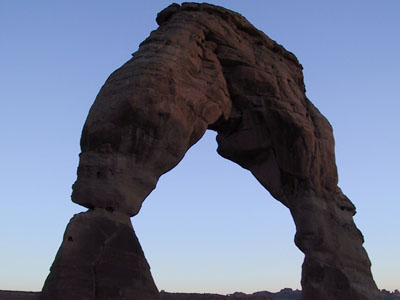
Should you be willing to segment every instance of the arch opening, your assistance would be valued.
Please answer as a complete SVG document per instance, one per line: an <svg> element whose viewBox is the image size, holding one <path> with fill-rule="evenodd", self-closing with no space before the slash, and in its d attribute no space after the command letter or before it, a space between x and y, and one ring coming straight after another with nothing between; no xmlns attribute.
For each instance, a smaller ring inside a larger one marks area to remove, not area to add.
<svg viewBox="0 0 400 300"><path fill-rule="evenodd" d="M205 134L186 154L183 160L173 169L161 177L156 189L152 192L144 203L140 213L131 220L138 236L151 268L154 279L158 289L173 292L188 292L230 294L237 291L250 293L263 290L278 291L283 287L300 288L301 262L305 256L294 247L293 240L295 229L288 210L269 195L253 176L245 170L229 161L222 158L216 153L215 132L208 130Z"/></svg>

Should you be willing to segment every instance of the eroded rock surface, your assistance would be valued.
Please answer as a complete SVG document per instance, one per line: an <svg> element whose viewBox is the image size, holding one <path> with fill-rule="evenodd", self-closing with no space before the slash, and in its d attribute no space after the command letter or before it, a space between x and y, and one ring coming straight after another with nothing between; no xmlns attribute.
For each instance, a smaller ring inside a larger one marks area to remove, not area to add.
<svg viewBox="0 0 400 300"><path fill-rule="evenodd" d="M61 245L44 286L40 299L57 300L79 300L94 299L98 300L119 299L149 300L158 299L159 293L150 273L150 268L145 258L141 247L134 232L128 215L96 208L87 212L78 214L73 217L68 225Z"/></svg>
<svg viewBox="0 0 400 300"><path fill-rule="evenodd" d="M379 299L379 294L370 270L370 262L362 244L364 239L352 220L356 208L336 185L338 181L334 153L334 141L330 124L306 97L301 66L294 55L273 41L238 14L222 8L206 4L185 3L180 6L174 3L156 16L159 28L146 39L131 59L109 77L99 93L90 111L82 132L78 178L73 187L72 201L92 210L73 218L44 288L42 299L69 299L58 295L67 293L85 299L156 299L155 287L152 282L147 264L136 239L127 250L122 243L116 243L113 250L103 247L122 225L124 233L118 239L133 239L128 224L129 217L138 213L145 198L155 187L159 177L177 165L189 148L199 140L208 128L217 131L218 153L252 172L259 182L278 200L288 207L294 219L297 229L295 243L305 255L302 275L303 299L331 299L366 300ZM127 219L122 223L111 222L107 213L125 215ZM72 248L67 236L72 231L85 238L77 240ZM100 249L107 249L106 253L101 254L105 261L98 259ZM96 268L96 276L89 274ZM53 298L44 298L50 292ZM116 288L122 282L123 289ZM143 287L138 283L143 279Z"/></svg>

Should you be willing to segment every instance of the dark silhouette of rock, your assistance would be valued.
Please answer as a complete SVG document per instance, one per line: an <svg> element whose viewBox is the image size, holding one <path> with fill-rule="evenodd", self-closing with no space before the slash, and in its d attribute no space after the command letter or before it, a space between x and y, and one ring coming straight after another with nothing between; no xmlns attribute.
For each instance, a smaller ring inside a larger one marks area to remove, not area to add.
<svg viewBox="0 0 400 300"><path fill-rule="evenodd" d="M384 289L380 291L383 297L383 300L400 300L400 293L398 289L396 289L392 292L388 291Z"/></svg>
<svg viewBox="0 0 400 300"><path fill-rule="evenodd" d="M207 129L217 130L218 154L249 170L266 189L289 209L296 225L295 243L305 255L302 274L303 299L331 299L364 300L381 299L372 277L368 255L362 246L364 238L353 222L355 207L339 188L334 153L334 140L330 124L306 97L301 66L294 55L256 29L242 16L226 9L206 4L185 3L181 6L173 4L158 14L157 21L160 26L142 44L131 60L111 74L100 91L90 111L82 132L80 161L77 180L73 187L72 201L88 208L89 212L80 214L72 219L43 290L42 299L157 299L158 294L142 251L129 223L129 217L137 214L144 200L155 187L159 177L177 165L190 147L199 140Z"/></svg>
<svg viewBox="0 0 400 300"><path fill-rule="evenodd" d="M0 290L0 300L38 300L39 298L40 293L38 292L18 291Z"/></svg>
<svg viewBox="0 0 400 300"><path fill-rule="evenodd" d="M275 300L300 300L301 298L302 292L299 290L293 290L289 288L284 288L278 292L274 293L267 291L262 291L253 293L253 295L259 295L266 296L270 297Z"/></svg>
<svg viewBox="0 0 400 300"><path fill-rule="evenodd" d="M150 270L141 247L135 235L128 215L97 208L87 212L75 215L71 220L64 235L63 242L52 266L50 274L45 283L42 293L41 299L53 300L58 299L95 299L158 299L158 291L150 274ZM132 298L132 295L141 295L136 298Z"/></svg>
<svg viewBox="0 0 400 300"><path fill-rule="evenodd" d="M171 293L163 291L160 292L160 300L200 300L239 300L243 299L248 300L301 300L301 291L297 290L293 290L289 288L284 288L280 292L274 293L266 291L256 292L250 295L239 292L229 295L208 294L208 293L201 294L197 293ZM40 292L9 291L0 290L0 300L36 300L40 297ZM400 300L400 294L398 290L391 292L384 289L380 291L383 300ZM238 298L243 297L245 298Z"/></svg>
<svg viewBox="0 0 400 300"><path fill-rule="evenodd" d="M275 299L264 295L250 295L242 293L237 293L229 295L223 295L207 293L170 293L162 291L160 293L160 300L273 300Z"/></svg>

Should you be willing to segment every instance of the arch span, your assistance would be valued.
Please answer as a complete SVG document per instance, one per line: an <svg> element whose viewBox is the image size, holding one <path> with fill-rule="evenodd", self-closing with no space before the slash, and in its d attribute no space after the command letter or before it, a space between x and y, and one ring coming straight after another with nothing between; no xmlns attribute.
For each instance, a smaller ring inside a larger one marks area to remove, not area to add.
<svg viewBox="0 0 400 300"><path fill-rule="evenodd" d="M295 243L305 255L302 276L303 299L379 299L378 291L371 274L369 259L362 245L364 239L352 220L356 209L337 185L337 173L334 154L334 140L330 124L306 97L301 66L294 55L256 29L241 15L222 8L206 4L185 3L181 6L173 4L158 14L157 21L160 26L142 44L131 60L111 74L100 91L90 111L82 132L80 161L77 180L73 187L72 201L90 209L74 217L67 227L64 239L43 289L42 299L157 299L158 293L142 250L128 219L137 214L144 200L155 187L159 177L177 165L189 148L199 140L208 128L217 131L218 154L249 170L273 196L289 208L296 226Z"/></svg>

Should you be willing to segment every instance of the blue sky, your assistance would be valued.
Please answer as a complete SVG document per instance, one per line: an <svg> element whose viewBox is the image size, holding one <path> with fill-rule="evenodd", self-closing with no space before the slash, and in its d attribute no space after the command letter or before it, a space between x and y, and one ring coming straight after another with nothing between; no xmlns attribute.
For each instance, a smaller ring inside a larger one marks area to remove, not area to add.
<svg viewBox="0 0 400 300"><path fill-rule="evenodd" d="M59 246L67 223L73 214L85 210L70 201L71 187L76 177L81 129L94 98L110 73L129 59L138 46L157 26L155 19L156 13L172 2L166 1L22 1L0 1L0 141L0 188L0 289L40 290ZM249 1L209 1L242 13L250 22L297 56L304 68L307 95L333 125L340 186L357 207L356 223L365 236L365 245L373 265L372 270L378 287L392 290L400 287L400 260L397 253L400 248L399 144L400 28L400 1ZM236 291L252 292L262 290L276 291L284 287L300 288L302 254L293 243L295 230L289 211L258 184L249 172L216 155L215 133L209 132L187 154L179 165L161 178L156 190L146 200L140 213L132 221L149 263L158 288L169 291L230 293Z"/></svg>

